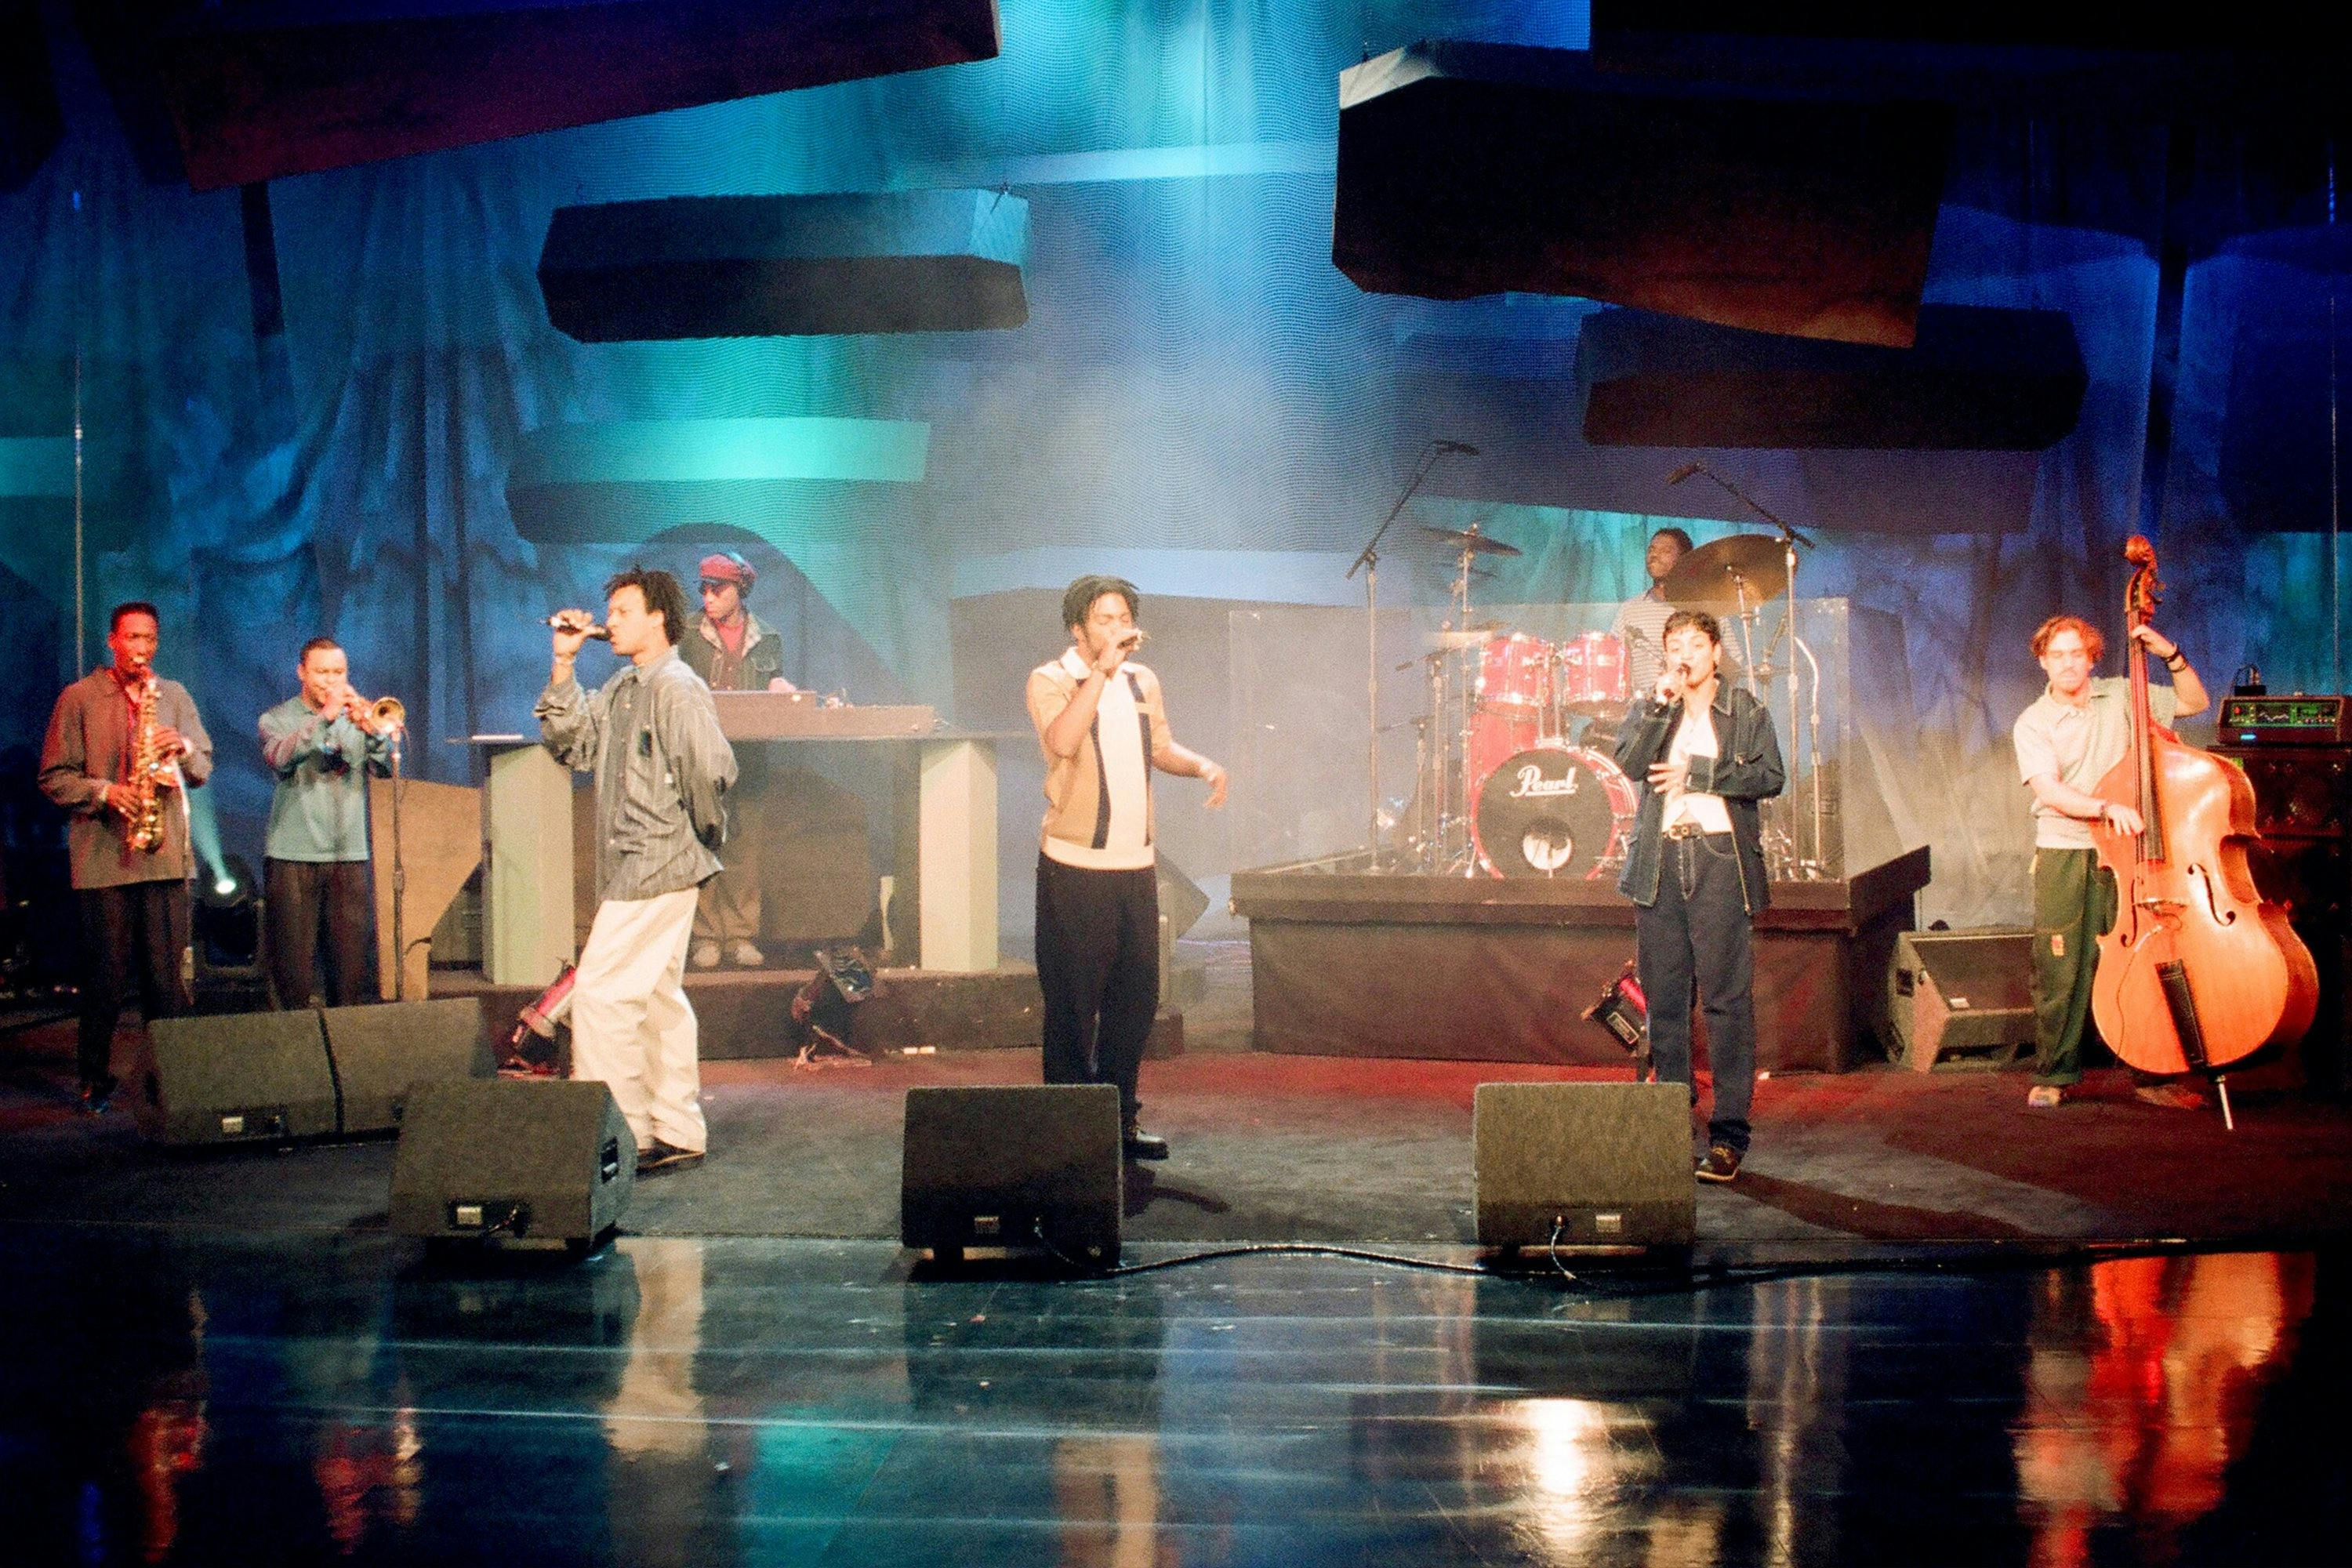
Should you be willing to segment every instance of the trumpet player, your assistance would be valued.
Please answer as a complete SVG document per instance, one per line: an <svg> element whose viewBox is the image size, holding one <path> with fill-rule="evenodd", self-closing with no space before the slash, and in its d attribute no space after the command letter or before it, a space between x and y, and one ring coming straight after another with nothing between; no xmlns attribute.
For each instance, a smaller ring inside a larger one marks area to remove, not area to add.
<svg viewBox="0 0 2352 1568"><path fill-rule="evenodd" d="M212 767L212 748L186 688L154 673L161 622L152 604L131 601L110 612L107 642L112 662L64 689L56 704L45 736L38 777L44 795L69 814L68 838L70 877L81 923L78 1061L84 1110L102 1112L116 1084L110 1069L111 1040L123 1002L135 983L146 1019L183 1014L189 1004L181 962L189 941L191 856L183 788L204 784Z"/></svg>
<svg viewBox="0 0 2352 1568"><path fill-rule="evenodd" d="M352 688L347 654L332 638L321 636L306 642L297 660L298 693L264 712L258 723L262 754L276 780L265 839L265 950L276 1004L285 1009L311 1005L322 945L326 1002L339 1007L370 999L374 945L366 776L388 773L398 711L396 703L372 704Z"/></svg>

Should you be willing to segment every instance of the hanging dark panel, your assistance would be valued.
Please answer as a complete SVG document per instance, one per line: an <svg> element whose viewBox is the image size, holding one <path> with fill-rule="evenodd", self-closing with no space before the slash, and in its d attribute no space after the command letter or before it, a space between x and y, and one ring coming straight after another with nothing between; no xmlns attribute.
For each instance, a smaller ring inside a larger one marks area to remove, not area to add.
<svg viewBox="0 0 2352 1568"><path fill-rule="evenodd" d="M49 71L48 50L37 6L29 0L0 0L0 190L20 189L47 160L62 135L62 119Z"/></svg>
<svg viewBox="0 0 2352 1568"><path fill-rule="evenodd" d="M966 331L1018 327L1029 318L1022 276L1028 234L1026 202L994 191L936 191L870 195L683 197L561 208L551 221L538 271L551 321L562 331L585 342L744 336Z"/></svg>
<svg viewBox="0 0 2352 1568"><path fill-rule="evenodd" d="M1366 290L1456 299L1510 291L1583 296L1736 327L1898 347L1911 343L1951 141L1952 110L1942 105L1800 100L1611 75L1581 52L1436 41L1396 51L1342 72L1334 262Z"/></svg>
<svg viewBox="0 0 2352 1568"><path fill-rule="evenodd" d="M194 189L205 190L749 96L993 58L1001 47L995 0L614 0L572 5L485 0L460 8L429 0L377 0L326 13L294 4L143 6L157 21L153 56Z"/></svg>
<svg viewBox="0 0 2352 1568"><path fill-rule="evenodd" d="M1860 89L1879 96L2171 120L2210 118L2241 123L2336 111L2345 58L2337 41L2308 5L2263 0L2224 6L2163 8L2052 5L2046 0L1984 0L1964 6L1895 6L1879 0L1804 0L1800 5L1738 0L1591 0L1591 39L1594 57L1613 71L1846 95Z"/></svg>
<svg viewBox="0 0 2352 1568"><path fill-rule="evenodd" d="M2039 451L2073 432L2089 384L2071 321L2064 312L1928 303L1919 309L1916 346L1892 349L1748 332L1633 310L1605 310L1586 321L1578 345L1578 376L1588 389L1583 434L1595 446L1733 448Z"/></svg>

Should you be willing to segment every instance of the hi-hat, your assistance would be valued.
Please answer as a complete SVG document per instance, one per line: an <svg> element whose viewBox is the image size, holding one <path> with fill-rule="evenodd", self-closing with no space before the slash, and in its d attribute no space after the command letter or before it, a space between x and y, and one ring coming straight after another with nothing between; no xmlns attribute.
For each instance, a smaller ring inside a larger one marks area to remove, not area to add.
<svg viewBox="0 0 2352 1568"><path fill-rule="evenodd" d="M1475 553L1486 553L1514 556L1523 553L1517 547L1486 536L1474 530L1463 531L1438 528L1423 525L1422 531L1432 537L1444 542L1451 549Z"/></svg>
<svg viewBox="0 0 2352 1568"><path fill-rule="evenodd" d="M1712 542L1683 555L1660 586L1664 597L1678 607L1734 615L1743 607L1755 607L1779 595L1787 585L1783 544L1775 535L1741 533Z"/></svg>

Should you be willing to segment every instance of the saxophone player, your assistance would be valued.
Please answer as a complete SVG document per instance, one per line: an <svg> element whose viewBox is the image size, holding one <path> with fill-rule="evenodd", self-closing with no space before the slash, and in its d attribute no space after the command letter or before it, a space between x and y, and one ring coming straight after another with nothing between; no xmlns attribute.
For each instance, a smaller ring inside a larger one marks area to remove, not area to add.
<svg viewBox="0 0 2352 1568"><path fill-rule="evenodd" d="M258 722L262 756L276 780L265 840L265 946L275 1001L280 1008L306 1008L312 1000L314 972L323 940L327 1005L340 1007L369 1001L374 964L367 776L389 774L395 721L383 717L352 688L347 653L330 637L307 641L297 660L298 693L263 713Z"/></svg>
<svg viewBox="0 0 2352 1568"><path fill-rule="evenodd" d="M161 622L152 604L131 601L113 608L107 642L112 662L71 684L58 696L47 731L38 776L43 794L68 813L69 870L82 927L78 1057L83 1109L94 1115L103 1110L116 1084L110 1067L112 1036L123 1002L135 983L146 1019L184 1013L190 1002L181 967L190 931L189 877L192 864L184 789L202 784L211 772L212 748L186 688L154 673Z"/></svg>

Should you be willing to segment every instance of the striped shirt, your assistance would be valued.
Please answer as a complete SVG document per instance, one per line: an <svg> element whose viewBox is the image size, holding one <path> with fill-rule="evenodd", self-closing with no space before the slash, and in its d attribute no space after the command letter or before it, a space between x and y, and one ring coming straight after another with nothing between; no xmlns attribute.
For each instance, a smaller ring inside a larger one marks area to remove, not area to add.
<svg viewBox="0 0 2352 1568"><path fill-rule="evenodd" d="M672 648L642 668L630 662L592 695L571 677L546 688L535 708L546 748L564 765L596 776L596 885L600 902L640 900L697 887L722 868L713 849L725 837L724 796L738 774L732 749L721 732L709 688Z"/></svg>
<svg viewBox="0 0 2352 1568"><path fill-rule="evenodd" d="M1105 683L1093 721L1074 755L1063 758L1045 751L1047 811L1041 837L1042 852L1057 862L1087 869L1139 869L1154 865L1153 806L1150 777L1150 762L1171 745L1157 679L1146 667L1130 661ZM1074 647L1031 673L1026 700L1043 748L1045 732L1076 696L1090 668Z"/></svg>

